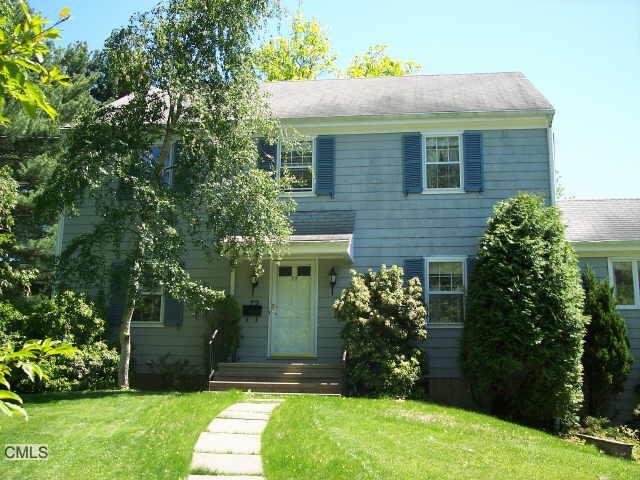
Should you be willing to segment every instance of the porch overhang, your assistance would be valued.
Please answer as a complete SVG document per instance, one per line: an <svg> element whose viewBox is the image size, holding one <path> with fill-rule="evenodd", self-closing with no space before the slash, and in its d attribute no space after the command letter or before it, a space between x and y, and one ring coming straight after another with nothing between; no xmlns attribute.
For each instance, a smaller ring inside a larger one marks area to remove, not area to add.
<svg viewBox="0 0 640 480"><path fill-rule="evenodd" d="M286 253L286 257L312 257L319 258L353 260L352 243L353 234L310 234L306 235L293 235L289 237Z"/></svg>

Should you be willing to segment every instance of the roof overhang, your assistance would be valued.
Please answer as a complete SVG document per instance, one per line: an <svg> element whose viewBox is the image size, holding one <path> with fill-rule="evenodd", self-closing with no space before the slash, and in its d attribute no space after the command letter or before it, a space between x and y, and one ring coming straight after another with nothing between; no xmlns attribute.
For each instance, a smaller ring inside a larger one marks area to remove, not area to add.
<svg viewBox="0 0 640 480"><path fill-rule="evenodd" d="M595 257L622 256L628 255L633 256L640 255L640 239L635 241L573 241L571 242L577 254L581 257L586 257L590 256Z"/></svg>
<svg viewBox="0 0 640 480"><path fill-rule="evenodd" d="M548 128L552 125L554 110L531 110L527 111L477 112L450 112L415 114L344 116L301 118L279 118L284 127L298 130L302 133L316 134L398 133L412 131L438 130L449 131L453 128L460 130L469 129L495 130L539 128Z"/></svg>
<svg viewBox="0 0 640 480"><path fill-rule="evenodd" d="M285 257L310 257L319 258L353 260L352 243L352 234L335 234L331 235L294 235L290 236L285 253Z"/></svg>

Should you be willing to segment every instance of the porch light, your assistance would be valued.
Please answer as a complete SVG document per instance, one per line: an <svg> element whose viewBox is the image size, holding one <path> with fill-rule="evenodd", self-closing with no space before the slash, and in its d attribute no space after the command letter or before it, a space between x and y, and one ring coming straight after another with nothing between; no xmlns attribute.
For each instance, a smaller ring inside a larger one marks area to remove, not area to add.
<svg viewBox="0 0 640 480"><path fill-rule="evenodd" d="M258 286L259 280L257 273L254 271L250 278L250 282L252 287L252 297L254 296L255 288Z"/></svg>
<svg viewBox="0 0 640 480"><path fill-rule="evenodd" d="M334 293L334 288L337 282L337 277L336 272L334 267L332 267L329 273L331 291L332 297Z"/></svg>

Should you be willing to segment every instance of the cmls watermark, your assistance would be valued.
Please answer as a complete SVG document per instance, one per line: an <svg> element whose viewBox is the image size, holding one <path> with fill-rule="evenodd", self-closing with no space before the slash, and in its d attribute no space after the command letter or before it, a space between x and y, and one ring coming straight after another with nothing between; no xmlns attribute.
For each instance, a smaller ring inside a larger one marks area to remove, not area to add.
<svg viewBox="0 0 640 480"><path fill-rule="evenodd" d="M3 452L5 460L16 461L39 461L48 460L48 444L5 444Z"/></svg>

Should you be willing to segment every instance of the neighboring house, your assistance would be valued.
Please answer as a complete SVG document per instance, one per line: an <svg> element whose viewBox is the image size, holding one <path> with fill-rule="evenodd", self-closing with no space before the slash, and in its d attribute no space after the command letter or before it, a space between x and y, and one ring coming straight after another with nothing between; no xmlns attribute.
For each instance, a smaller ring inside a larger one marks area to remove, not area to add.
<svg viewBox="0 0 640 480"><path fill-rule="evenodd" d="M599 279L608 279L615 292L619 312L625 319L633 357L635 361L624 391L614 404L619 412L612 412L625 418L629 417L633 409L640 401L639 397L635 390L640 383L640 199L613 199L579 200L562 200L558 204L567 227L567 237L572 243L580 259L581 267L590 266Z"/></svg>
<svg viewBox="0 0 640 480"><path fill-rule="evenodd" d="M238 362L339 362L342 355L341 324L333 317L332 304L350 280L349 270L377 269L382 264L404 266L408 276L418 276L425 287L430 314L428 343L430 389L434 397L450 401L465 394L458 361L467 283L467 259L474 255L495 203L523 191L538 193L554 203L552 136L553 107L522 73L492 73L488 74L444 75L278 82L264 84L274 113L286 127L294 127L309 139L298 152L259 143L262 168L274 168L277 175L285 168L298 179L291 194L298 206L293 218L295 233L291 238L288 255L279 261L265 262L265 274L252 286L252 272L245 262L232 270L225 261L210 262L193 252L185 261L192 276L233 294L242 305L262 305L261 315L243 317ZM207 325L158 291L150 293L136 315L133 330L136 373L148 372L148 362L170 352L173 359L188 359L194 373L207 375ZM86 205L79 217L66 219L63 244L92 225L92 208ZM335 273L336 287L331 286L331 273Z"/></svg>

